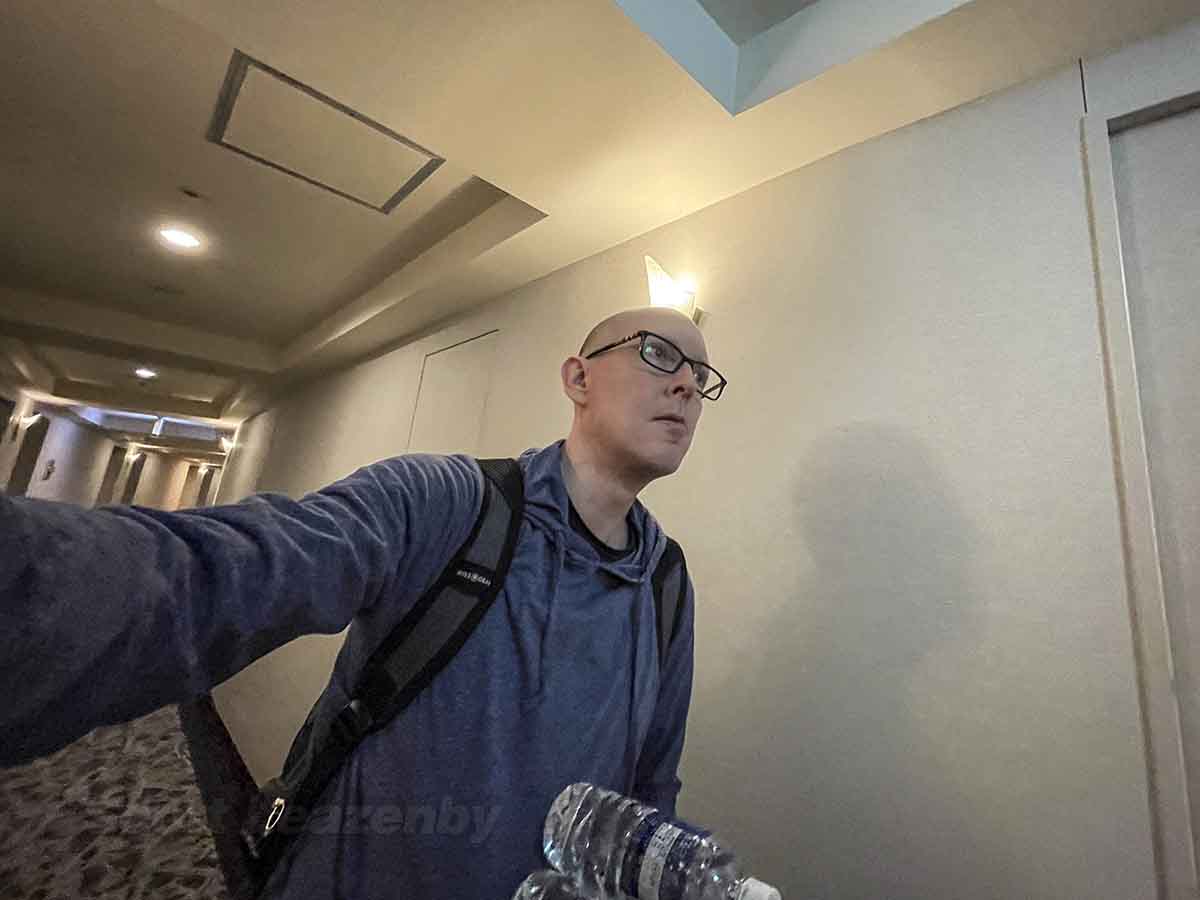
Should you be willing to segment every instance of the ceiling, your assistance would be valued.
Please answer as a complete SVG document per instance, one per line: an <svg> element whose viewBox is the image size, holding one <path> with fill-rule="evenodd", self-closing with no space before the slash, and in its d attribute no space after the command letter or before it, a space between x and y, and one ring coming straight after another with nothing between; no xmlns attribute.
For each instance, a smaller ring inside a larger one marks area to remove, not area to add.
<svg viewBox="0 0 1200 900"><path fill-rule="evenodd" d="M6 27L0 39L0 105L11 140L0 165L0 190L8 200L0 209L0 265L7 283L168 322L274 344L286 342L500 199L503 194L452 163L445 164L408 200L386 216L288 176L204 139L234 50L230 43L147 0L50 4L18 0L6 5ZM404 146L379 134L381 147L356 148L347 132L372 130L286 86L261 99L280 80L258 72L258 79L248 79L230 125L231 141L285 153L289 144L308 148L353 181L356 170L368 170L369 190L393 192L388 146ZM202 257L166 253L153 238L157 225L167 222L186 223L208 236L210 247ZM329 115L296 122L304 101Z"/></svg>
<svg viewBox="0 0 1200 900"><path fill-rule="evenodd" d="M831 153L1195 15L1194 0L976 0L733 116L610 0L435 0L410 0L403 8L362 0L250 4L226 0L110 0L103 4L9 0L0 36L0 194L0 374L38 396L236 423L288 383L379 351L556 270ZM804 0L704 0L725 28L756 27L803 5ZM168 222L200 231L208 243L197 253L171 253L154 236ZM431 158L443 161L388 212L386 199ZM249 61L240 93L230 94L229 75L239 55ZM156 382L143 387L128 374L139 364L162 370ZM223 105L228 113L223 133L213 132Z"/></svg>

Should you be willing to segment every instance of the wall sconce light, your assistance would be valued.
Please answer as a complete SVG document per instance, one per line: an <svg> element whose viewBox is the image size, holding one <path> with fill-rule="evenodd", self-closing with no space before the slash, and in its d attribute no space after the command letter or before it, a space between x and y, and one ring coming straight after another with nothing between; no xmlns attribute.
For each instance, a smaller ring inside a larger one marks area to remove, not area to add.
<svg viewBox="0 0 1200 900"><path fill-rule="evenodd" d="M649 256L645 256L645 262L651 305L674 308L688 316L698 324L705 312L696 305L696 287L693 281L686 276L676 279L671 277L656 260Z"/></svg>
<svg viewBox="0 0 1200 900"><path fill-rule="evenodd" d="M4 426L4 430L7 430L11 424L11 431L10 440L16 441L22 428L27 428L37 422L43 417L41 413L35 413L31 415L22 417L14 415L10 417ZM3 441L3 430L0 430L0 441Z"/></svg>

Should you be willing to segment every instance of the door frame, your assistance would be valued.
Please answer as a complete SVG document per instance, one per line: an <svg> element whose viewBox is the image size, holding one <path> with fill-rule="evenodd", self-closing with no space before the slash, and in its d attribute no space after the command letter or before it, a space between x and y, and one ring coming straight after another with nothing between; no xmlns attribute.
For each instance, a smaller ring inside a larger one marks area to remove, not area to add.
<svg viewBox="0 0 1200 900"><path fill-rule="evenodd" d="M423 353L414 396L407 439L404 452L413 453L412 443L421 401L421 394L424 383L426 367L430 358L439 354L485 338L500 332L500 328L491 328L481 333L475 333L468 337L458 338L449 343L442 345ZM485 396L484 405L484 417L487 410L487 399Z"/></svg>
<svg viewBox="0 0 1200 900"><path fill-rule="evenodd" d="M1125 569L1147 769L1148 795L1159 900L1194 900L1200 893L1200 880L1197 876L1196 825L1190 802L1167 605L1162 575L1118 217L1111 137L1119 132L1200 106L1200 66L1183 57L1200 33L1200 19L1178 30L1143 41L1098 59L1080 61L1081 81L1090 103L1081 121L1081 144L1098 304L1098 323L1104 370Z"/></svg>
<svg viewBox="0 0 1200 900"><path fill-rule="evenodd" d="M17 453L4 492L11 496L25 496L33 483L51 423L50 417L44 412L38 410L36 421L23 428L19 433ZM17 483L23 480L22 485Z"/></svg>

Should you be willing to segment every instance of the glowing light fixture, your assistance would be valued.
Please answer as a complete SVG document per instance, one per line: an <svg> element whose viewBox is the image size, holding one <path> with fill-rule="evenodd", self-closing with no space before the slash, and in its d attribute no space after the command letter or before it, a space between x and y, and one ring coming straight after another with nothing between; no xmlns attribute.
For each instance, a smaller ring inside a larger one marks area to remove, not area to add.
<svg viewBox="0 0 1200 900"><path fill-rule="evenodd" d="M161 241L171 249L188 250L195 250L200 248L203 242L200 236L190 231L174 226L163 226L158 229L158 235Z"/></svg>
<svg viewBox="0 0 1200 900"><path fill-rule="evenodd" d="M158 377L157 372L146 367L139 367L134 373L139 379L148 380Z"/></svg>
<svg viewBox="0 0 1200 900"><path fill-rule="evenodd" d="M220 441L223 449L227 454L232 451L235 445L233 441L227 438L222 437Z"/></svg>
<svg viewBox="0 0 1200 900"><path fill-rule="evenodd" d="M696 304L696 288L694 280L687 276L675 279L670 276L659 263L650 256L646 256L645 261L651 306L675 308L698 323L703 312Z"/></svg>

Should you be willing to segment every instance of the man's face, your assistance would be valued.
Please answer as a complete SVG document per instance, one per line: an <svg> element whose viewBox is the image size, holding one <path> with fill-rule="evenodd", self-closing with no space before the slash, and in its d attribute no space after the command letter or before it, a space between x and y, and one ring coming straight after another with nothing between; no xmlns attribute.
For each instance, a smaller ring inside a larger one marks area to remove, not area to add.
<svg viewBox="0 0 1200 900"><path fill-rule="evenodd" d="M686 362L672 375L650 366L639 353L640 340L636 338L588 361L592 377L589 404L595 438L604 442L618 460L648 480L676 472L686 454L702 411L702 401L691 365ZM707 353L701 333L686 318L676 321L660 318L635 323L610 339L617 340L640 329L650 331L672 342L687 357L707 362Z"/></svg>

